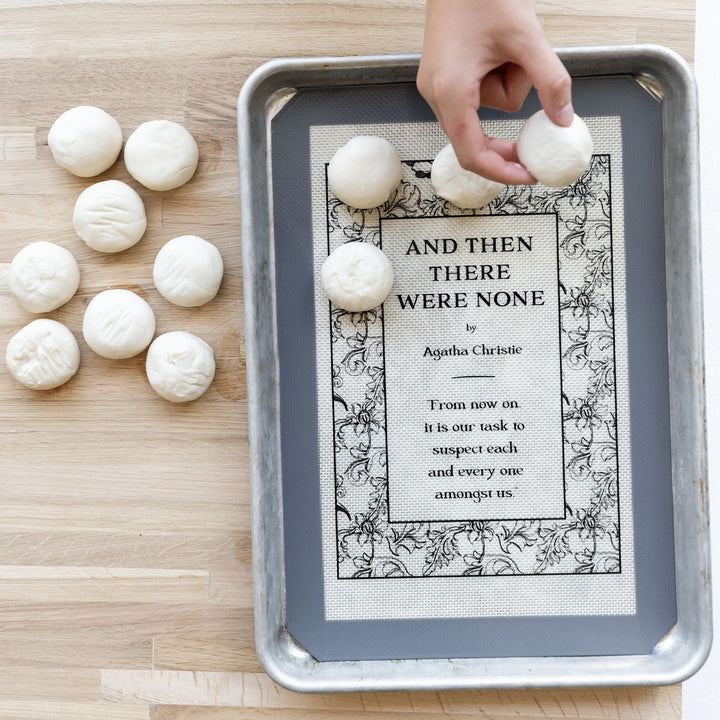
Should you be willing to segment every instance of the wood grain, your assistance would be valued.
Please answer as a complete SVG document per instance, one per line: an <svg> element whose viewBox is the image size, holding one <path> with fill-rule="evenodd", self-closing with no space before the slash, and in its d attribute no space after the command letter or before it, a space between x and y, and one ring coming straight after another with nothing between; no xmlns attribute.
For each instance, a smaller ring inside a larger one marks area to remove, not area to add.
<svg viewBox="0 0 720 720"><path fill-rule="evenodd" d="M271 57L417 51L421 47L424 17L422 0L133 0L0 0L0 347L32 317L17 306L5 288L9 262L19 249L33 240L52 240L73 251L82 269L79 293L65 306L46 316L65 322L80 340L83 365L69 384L41 395L22 388L0 367L0 720L80 718L180 720L252 718L338 720L410 717L425 720L456 717L609 720L675 720L680 717L680 687L591 690L297 695L276 686L262 671L254 652L240 238L235 106L242 83L253 69ZM145 200L150 227L139 245L117 256L101 256L76 238L71 222L74 199L93 181L77 178L55 166L47 145L48 128L61 112L76 104L97 104L116 116L126 136L145 119L164 118L183 122L198 140L201 162L192 182L170 193L153 193L132 182L120 161L99 178L129 180ZM143 357L113 362L95 356L81 340L82 312L93 295L110 286L130 288L148 300L157 315L158 332L186 328L214 346L218 368L215 383L204 397L189 406L175 406L154 395L143 374ZM552 43L559 46L651 42L668 45L692 61L695 5L689 0L537 1L537 7ZM165 302L152 287L152 261L163 242L180 233L196 233L219 245L227 269L219 297L204 308L182 309Z"/></svg>

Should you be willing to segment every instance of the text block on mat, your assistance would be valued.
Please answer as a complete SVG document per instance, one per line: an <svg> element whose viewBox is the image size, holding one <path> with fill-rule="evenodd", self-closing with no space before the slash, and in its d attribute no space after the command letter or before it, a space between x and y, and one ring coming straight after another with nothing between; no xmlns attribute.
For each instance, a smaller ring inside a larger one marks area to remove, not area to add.
<svg viewBox="0 0 720 720"><path fill-rule="evenodd" d="M395 288L384 304L384 338L388 459L388 518L392 522L535 518L555 518L564 516L564 487L559 309L557 222L555 213L515 216L470 216L392 219L381 220L382 247L395 268Z"/></svg>

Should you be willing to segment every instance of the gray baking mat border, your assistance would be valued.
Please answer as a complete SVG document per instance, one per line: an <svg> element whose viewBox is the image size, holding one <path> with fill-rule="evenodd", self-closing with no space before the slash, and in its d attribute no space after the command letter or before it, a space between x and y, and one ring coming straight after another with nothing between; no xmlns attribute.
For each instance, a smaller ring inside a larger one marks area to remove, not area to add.
<svg viewBox="0 0 720 720"><path fill-rule="evenodd" d="M315 364L315 313L297 310L313 307L313 267L309 162L309 129L310 125L387 122L432 122L431 111L410 84L301 90L272 121L272 158L281 423L281 442L287 631L319 660L648 654L676 621L675 579L670 452L662 159L662 107L631 78L620 76L574 79L574 104L580 115L618 115L622 118L624 158L628 350L631 427L632 482L636 576L636 615L627 616L514 617L412 620L325 621L323 602L322 539L319 496ZM539 107L533 95L515 117L525 118ZM482 110L482 119L503 119L505 114Z"/></svg>

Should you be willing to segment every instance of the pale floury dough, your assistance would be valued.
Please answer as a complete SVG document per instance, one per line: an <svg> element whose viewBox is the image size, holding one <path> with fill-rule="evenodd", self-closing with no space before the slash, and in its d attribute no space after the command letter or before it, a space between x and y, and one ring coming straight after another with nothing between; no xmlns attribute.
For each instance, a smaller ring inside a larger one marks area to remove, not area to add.
<svg viewBox="0 0 720 720"><path fill-rule="evenodd" d="M75 203L73 215L73 225L78 236L92 249L107 253L116 253L131 247L137 243L145 232L147 225L146 215L143 201L136 191L126 183L116 180L108 180L91 185L80 194Z"/></svg>
<svg viewBox="0 0 720 720"><path fill-rule="evenodd" d="M60 386L71 378L78 371L80 358L78 343L69 329L59 322L48 319L37 319L24 327L10 339L6 351L6 364L11 375L22 384L35 390L47 390Z"/></svg>
<svg viewBox="0 0 720 720"><path fill-rule="evenodd" d="M593 151L593 141L587 126L579 116L575 115L572 124L567 127L556 126L541 109L528 119L520 132L517 142L518 159L538 181L549 187L562 187L571 184L581 176L588 167Z"/></svg>
<svg viewBox="0 0 720 720"><path fill-rule="evenodd" d="M163 120L144 122L132 133L126 142L124 153L124 159L127 170L135 179L147 188L158 191L167 191L185 184L193 175L197 167L199 155L197 145L191 134L181 124Z"/></svg>
<svg viewBox="0 0 720 720"><path fill-rule="evenodd" d="M117 121L102 109L91 106L77 106L63 113L53 124L48 135L48 144L57 164L79 177L93 177L106 170L116 161L122 146L122 131Z"/></svg>
<svg viewBox="0 0 720 720"><path fill-rule="evenodd" d="M401 161L396 149L388 140L375 136L356 136L336 151L328 166L328 182L335 196L348 206L359 209L369 209L384 204L400 183L402 170Z"/></svg>
<svg viewBox="0 0 720 720"><path fill-rule="evenodd" d="M155 329L155 316L149 304L133 292L123 289L112 289L101 292L92 299L85 312L83 322L83 335L90 348L99 355L112 359L121 359L135 356L147 347L152 339Z"/></svg>
<svg viewBox="0 0 720 720"><path fill-rule="evenodd" d="M447 144L436 156L431 169L431 181L437 195L449 201L458 207L463 209L483 207L500 194L505 186L462 168L458 160L452 144Z"/></svg>
<svg viewBox="0 0 720 720"><path fill-rule="evenodd" d="M30 244L21 249L12 260L8 276L8 284L10 291L20 306L28 312L37 313L48 312L66 303L75 293L79 284L79 268L73 255L66 249L56 244L44 241L40 241Z"/></svg>
<svg viewBox="0 0 720 720"><path fill-rule="evenodd" d="M169 301L182 307L195 307L205 304L215 297L221 284L223 273L223 262L219 251L214 245L197 236L186 235L174 238L166 243L157 254L153 269L153 280L157 290Z"/></svg>
<svg viewBox="0 0 720 720"><path fill-rule="evenodd" d="M381 249L369 243L352 241L339 246L324 261L321 271L321 280L324 291L333 304L345 310L355 312L370 310L380 305L387 296L391 288L394 277L390 261Z"/></svg>
<svg viewBox="0 0 720 720"><path fill-rule="evenodd" d="M200 338L190 333L182 331L173 331L158 336L153 342L148 350L146 361L146 373L151 386L160 396L172 402L179 403L195 400L205 392L212 382L215 372L215 363L213 349Z"/></svg>

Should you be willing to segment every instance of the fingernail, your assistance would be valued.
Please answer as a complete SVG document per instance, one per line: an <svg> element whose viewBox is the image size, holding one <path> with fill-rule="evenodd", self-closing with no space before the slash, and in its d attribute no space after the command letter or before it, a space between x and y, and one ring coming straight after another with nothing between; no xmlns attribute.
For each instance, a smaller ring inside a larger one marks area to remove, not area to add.
<svg viewBox="0 0 720 720"><path fill-rule="evenodd" d="M560 124L564 126L569 126L573 122L574 116L574 110L572 104L568 103L558 112L557 118Z"/></svg>

